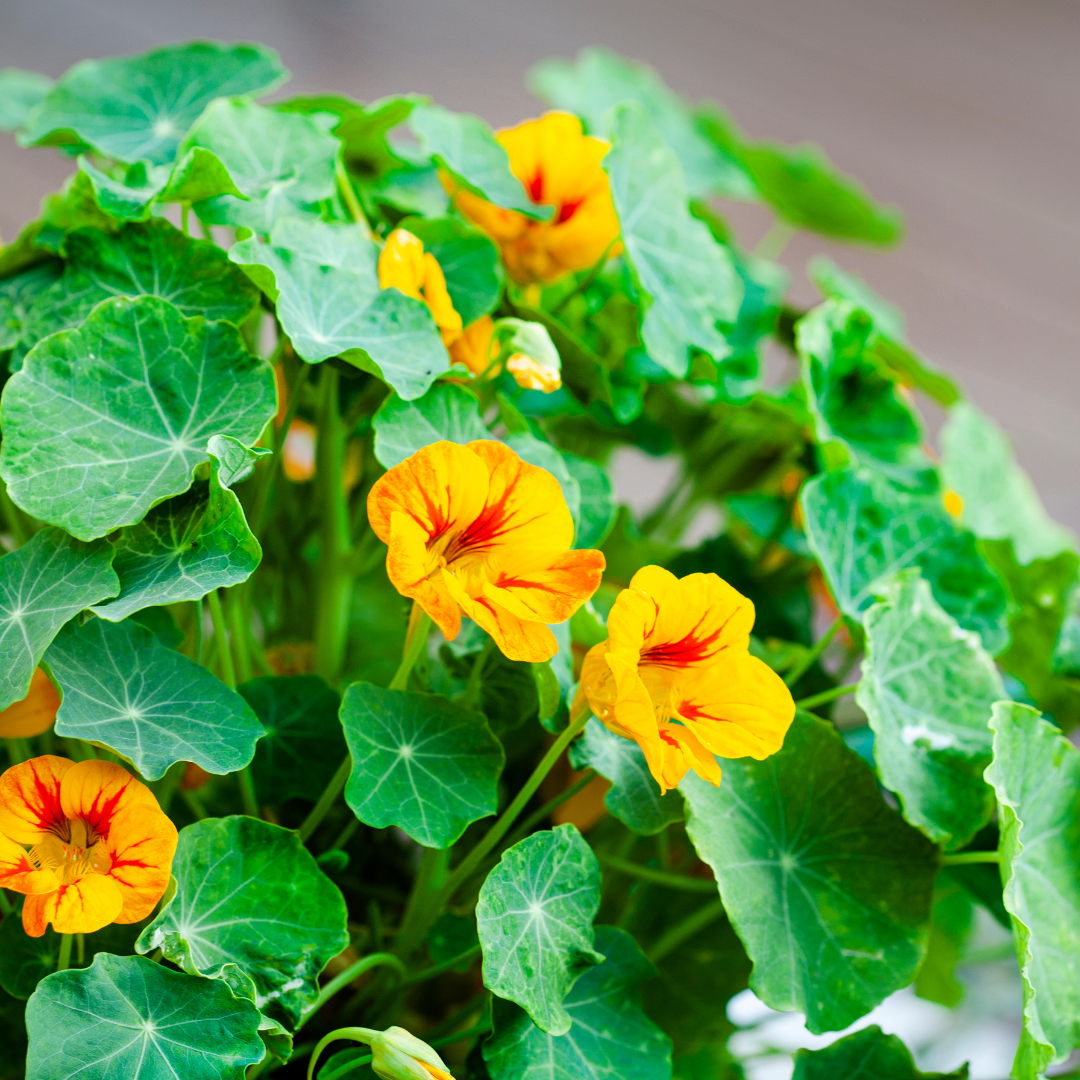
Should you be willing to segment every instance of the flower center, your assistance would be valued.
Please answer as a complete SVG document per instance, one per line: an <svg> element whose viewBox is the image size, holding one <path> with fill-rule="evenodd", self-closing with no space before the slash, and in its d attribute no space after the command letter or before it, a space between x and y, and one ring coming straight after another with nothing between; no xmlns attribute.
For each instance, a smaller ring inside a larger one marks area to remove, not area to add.
<svg viewBox="0 0 1080 1080"><path fill-rule="evenodd" d="M30 849L29 858L37 869L46 868L52 870L64 885L71 884L89 874L104 874L108 872L109 864L106 842L99 838L90 825L81 819L65 819L62 828L56 830Z"/></svg>

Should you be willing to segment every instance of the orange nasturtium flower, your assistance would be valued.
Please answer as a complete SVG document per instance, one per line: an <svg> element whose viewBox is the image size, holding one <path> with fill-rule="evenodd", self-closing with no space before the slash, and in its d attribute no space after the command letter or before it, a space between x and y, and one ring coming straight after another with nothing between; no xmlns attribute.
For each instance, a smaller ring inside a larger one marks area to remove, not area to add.
<svg viewBox="0 0 1080 1080"><path fill-rule="evenodd" d="M462 317L454 307L446 285L445 277L439 263L430 252L425 252L423 242L413 234L404 229L399 228L392 231L388 237L378 260L378 275L381 288L397 287L403 294L426 303L441 334L445 345L449 346L460 337L463 331Z"/></svg>
<svg viewBox="0 0 1080 1080"><path fill-rule="evenodd" d="M371 489L367 506L371 528L388 546L387 573L398 592L415 600L450 640L458 635L462 613L481 625L510 660L547 661L558 649L548 625L568 619L598 588L606 560L598 550L570 550L575 528L557 479L548 472L523 461L501 442L482 440L463 445L442 441L429 445L389 470Z"/></svg>
<svg viewBox="0 0 1080 1080"><path fill-rule="evenodd" d="M519 212L501 208L466 190L453 190L452 181L446 181L459 211L498 243L507 272L518 284L549 284L568 273L593 266L608 252L615 255L620 228L610 193L608 177L600 163L610 147L607 142L584 134L580 119L566 112L553 112L497 133L496 137L508 154L511 170L522 183L532 203L555 208L549 221L538 221Z"/></svg>
<svg viewBox="0 0 1080 1080"><path fill-rule="evenodd" d="M148 788L115 763L93 760L78 763L48 754L11 767L0 776L0 886L25 894L22 916L26 934L40 938L50 922L58 933L92 933L111 923L134 923L146 917L167 889L178 833Z"/></svg>
<svg viewBox="0 0 1080 1080"><path fill-rule="evenodd" d="M715 785L720 782L720 768L713 756L766 758L779 750L796 710L790 692L781 679L764 662L748 654L749 636L755 617L753 604L715 574L693 574L680 579L658 566L641 568L613 604L608 620L609 639L591 649L584 660L574 716L587 707L611 730L640 744L651 771L663 791L677 785L689 768Z"/></svg>
<svg viewBox="0 0 1080 1080"><path fill-rule="evenodd" d="M36 668L32 676L28 693L24 698L11 704L0 713L0 738L29 738L44 733L53 723L61 702L57 691L42 668Z"/></svg>

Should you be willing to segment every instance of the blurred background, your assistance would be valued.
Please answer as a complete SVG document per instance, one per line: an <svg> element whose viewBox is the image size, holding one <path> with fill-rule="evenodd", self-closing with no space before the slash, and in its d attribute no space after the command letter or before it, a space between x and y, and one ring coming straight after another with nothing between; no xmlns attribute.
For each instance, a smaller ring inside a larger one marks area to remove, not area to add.
<svg viewBox="0 0 1080 1080"><path fill-rule="evenodd" d="M905 244L889 252L835 246L802 234L782 258L793 274L793 302L813 303L815 294L802 273L810 254L825 250L906 312L910 341L927 359L958 377L976 403L1008 429L1051 514L1080 531L1080 362L1080 323L1075 319L1080 211L1075 189L1080 171L1080 81L1075 78L1080 32L1080 5L1068 0L522 0L50 0L0 0L0 62L56 76L80 59L140 51L165 42L196 37L262 41L278 49L294 76L283 95L335 91L366 100L401 91L425 92L450 109L472 111L499 126L539 113L522 80L530 64L599 43L654 66L670 85L690 99L721 102L751 137L821 144L839 168L861 180L876 198L902 207L908 229ZM904 1036L925 1068L950 1069L970 1057L974 1080L1006 1076L1019 1031L1020 992L1014 963L1006 933L990 924L975 934L964 1000L952 1012L903 992L866 1019ZM0 134L0 235L10 240L70 169L52 150L18 150L12 137ZM820 1044L796 1018L771 1013L745 993L730 1006L740 1055L751 1055L750 1080L790 1076L791 1049ZM619 495L638 509L653 501L664 478L663 464L618 470ZM748 248L769 226L765 210L729 203L722 208Z"/></svg>

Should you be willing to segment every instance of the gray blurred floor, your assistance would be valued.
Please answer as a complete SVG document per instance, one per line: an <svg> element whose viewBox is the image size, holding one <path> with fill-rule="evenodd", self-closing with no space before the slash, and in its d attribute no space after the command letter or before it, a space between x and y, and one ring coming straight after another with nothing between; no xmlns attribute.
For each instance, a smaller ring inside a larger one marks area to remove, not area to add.
<svg viewBox="0 0 1080 1080"><path fill-rule="evenodd" d="M886 254L836 248L834 255L907 311L911 339L928 357L960 378L975 400L1007 426L1053 515L1080 531L1080 330L1075 319L1080 209L1076 195L1080 166L1080 6L1067 0L527 0L6 0L0 0L0 64L34 68L55 76L80 58L128 52L182 38L258 39L279 48L293 73L292 92L341 90L364 100L407 89L426 92L451 108L474 111L500 125L538 112L522 83L523 71L535 60L599 42L654 65L675 88L692 98L716 98L756 137L816 141L878 197L905 209L910 233L902 249ZM7 136L0 144L0 234L10 238L67 170L50 151L18 151ZM797 273L797 297L813 297L801 273L809 254L825 246L800 236L784 259ZM755 208L737 208L734 218L746 241L755 241L767 222Z"/></svg>

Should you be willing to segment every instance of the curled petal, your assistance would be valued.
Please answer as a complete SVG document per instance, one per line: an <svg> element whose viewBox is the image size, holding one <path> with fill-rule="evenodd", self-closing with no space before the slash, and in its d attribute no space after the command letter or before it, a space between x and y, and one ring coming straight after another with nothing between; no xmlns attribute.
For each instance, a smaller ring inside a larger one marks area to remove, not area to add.
<svg viewBox="0 0 1080 1080"><path fill-rule="evenodd" d="M60 884L59 879L53 871L47 868L38 869L33 864L24 848L7 837L0 834L0 887L24 894L44 894L56 890Z"/></svg>
<svg viewBox="0 0 1080 1080"><path fill-rule="evenodd" d="M18 843L30 845L37 843L50 833L62 834L66 827L66 816L61 805L61 779L75 764L70 760L51 755L44 755L13 766L0 775L0 832Z"/></svg>
<svg viewBox="0 0 1080 1080"><path fill-rule="evenodd" d="M537 360L522 353L514 353L508 358L506 366L518 386L524 389L539 391L546 394L552 393L560 388L562 383L560 370L543 364Z"/></svg>
<svg viewBox="0 0 1080 1080"><path fill-rule="evenodd" d="M10 705L0 713L0 738L28 738L37 736L47 730L53 723L60 704L60 696L46 673L39 667L34 670L26 697Z"/></svg>
<svg viewBox="0 0 1080 1080"><path fill-rule="evenodd" d="M24 902L22 914L24 930L31 937L41 937L50 922L57 934L94 933L115 921L122 908L122 900L119 888L111 878L96 874L89 874L72 883L61 886L52 893L28 896Z"/></svg>
<svg viewBox="0 0 1080 1080"><path fill-rule="evenodd" d="M639 743L645 755L650 771L659 784L662 794L671 788L675 788L691 768L703 779L717 786L721 780L721 769L714 757L687 729L675 724L665 724L658 727L656 738Z"/></svg>
<svg viewBox="0 0 1080 1080"><path fill-rule="evenodd" d="M571 707L571 719L577 719L585 709L589 709L598 719L605 722L616 699L616 688L613 674L606 660L609 644L605 641L591 647L583 660L577 693Z"/></svg>
<svg viewBox="0 0 1080 1080"><path fill-rule="evenodd" d="M505 656L512 660L539 662L547 661L558 652L558 645L550 629L544 623L524 620L513 614L501 605L483 596L473 598L465 597L462 606L463 611L488 633Z"/></svg>
<svg viewBox="0 0 1080 1080"><path fill-rule="evenodd" d="M152 792L119 764L92 759L75 764L64 774L61 783L61 805L65 818L80 819L99 837L109 837L113 818L121 811L133 805L147 806L157 810L157 802Z"/></svg>
<svg viewBox="0 0 1080 1080"><path fill-rule="evenodd" d="M177 830L170 819L155 806L131 805L114 816L108 842L108 856L110 863L107 875L117 886L124 906L114 920L120 923L133 923L147 916L164 893L169 883L171 866L178 840Z"/></svg>
<svg viewBox="0 0 1080 1080"><path fill-rule="evenodd" d="M494 323L490 316L486 315L471 323L464 331L449 347L451 360L466 367L472 374L479 376L485 373L495 358L496 352L492 346L494 334Z"/></svg>
<svg viewBox="0 0 1080 1080"><path fill-rule="evenodd" d="M392 516L386 565L388 578L400 594L416 600L438 626L448 640L453 640L460 630L460 608L445 586L442 574L432 574L432 563L426 548L426 535L416 520L401 511L395 511Z"/></svg>
<svg viewBox="0 0 1080 1080"><path fill-rule="evenodd" d="M600 551L577 548L557 557L546 567L522 573L503 572L485 587L485 594L520 617L549 624L562 622L571 617L599 587L606 560Z"/></svg>

